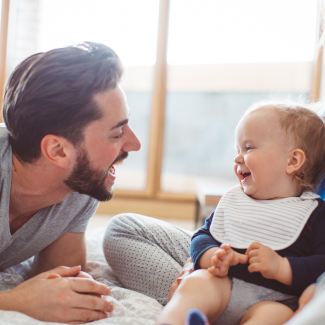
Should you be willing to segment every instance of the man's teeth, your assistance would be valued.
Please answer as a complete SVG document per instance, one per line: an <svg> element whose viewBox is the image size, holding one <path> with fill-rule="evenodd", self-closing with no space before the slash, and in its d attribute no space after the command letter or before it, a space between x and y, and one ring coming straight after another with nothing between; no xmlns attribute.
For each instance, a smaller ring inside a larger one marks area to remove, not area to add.
<svg viewBox="0 0 325 325"><path fill-rule="evenodd" d="M114 175L116 170L115 171L115 166L121 165L123 163L123 159L122 161L117 162L112 165L109 170L110 173Z"/></svg>

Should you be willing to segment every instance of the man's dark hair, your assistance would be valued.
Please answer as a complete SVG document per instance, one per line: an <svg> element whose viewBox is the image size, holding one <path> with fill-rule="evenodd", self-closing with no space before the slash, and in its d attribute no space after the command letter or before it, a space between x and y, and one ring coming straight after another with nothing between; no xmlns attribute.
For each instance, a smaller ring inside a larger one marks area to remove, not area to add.
<svg viewBox="0 0 325 325"><path fill-rule="evenodd" d="M102 114L93 98L96 93L115 88L122 75L122 66L119 58L113 50L102 44L90 42L85 42L77 45L60 48L30 56L17 66L7 81L3 104L3 117L8 130L13 153L23 161L31 164L41 156L40 144L43 137L48 134L52 134L66 138L75 146L83 140L83 128L90 122L101 118Z"/></svg>

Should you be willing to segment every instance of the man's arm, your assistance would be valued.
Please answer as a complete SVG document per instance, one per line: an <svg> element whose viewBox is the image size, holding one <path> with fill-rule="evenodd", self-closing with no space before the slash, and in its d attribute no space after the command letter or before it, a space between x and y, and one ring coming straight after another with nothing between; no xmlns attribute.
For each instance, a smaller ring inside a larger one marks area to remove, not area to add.
<svg viewBox="0 0 325 325"><path fill-rule="evenodd" d="M86 268L86 250L85 233L76 233L68 232L48 246L35 256L35 257L32 269L32 276L39 274L60 266L71 266L80 265L83 271L87 271Z"/></svg>
<svg viewBox="0 0 325 325"><path fill-rule="evenodd" d="M4 292L0 292L0 309L19 311L40 320L47 321L54 321L68 323L82 323L108 317L106 312L110 312L114 309L112 304L100 298L101 296L110 294L110 290L104 285L86 277L79 277L81 269L86 270L86 246L84 233L67 233L40 252L35 258L32 270L32 278L26 281L9 291ZM28 301L24 298L28 296ZM89 296L87 293L93 293Z"/></svg>
<svg viewBox="0 0 325 325"><path fill-rule="evenodd" d="M99 298L98 295L107 295L111 292L105 285L87 278L80 278L76 277L81 271L80 266L72 267L73 268L60 266L55 269L40 274L26 281L9 291L0 292L0 309L5 310L18 311L40 320L47 321L78 324L100 319L107 318L106 312L111 312L113 309L113 305L107 301ZM91 295L86 293L93 293Z"/></svg>

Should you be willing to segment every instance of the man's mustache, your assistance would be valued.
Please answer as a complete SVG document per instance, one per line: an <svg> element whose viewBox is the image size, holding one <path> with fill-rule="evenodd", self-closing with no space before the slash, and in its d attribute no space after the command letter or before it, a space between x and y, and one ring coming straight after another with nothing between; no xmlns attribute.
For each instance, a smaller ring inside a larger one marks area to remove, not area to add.
<svg viewBox="0 0 325 325"><path fill-rule="evenodd" d="M128 153L126 152L124 152L116 158L112 164L113 165L127 158L128 157Z"/></svg>

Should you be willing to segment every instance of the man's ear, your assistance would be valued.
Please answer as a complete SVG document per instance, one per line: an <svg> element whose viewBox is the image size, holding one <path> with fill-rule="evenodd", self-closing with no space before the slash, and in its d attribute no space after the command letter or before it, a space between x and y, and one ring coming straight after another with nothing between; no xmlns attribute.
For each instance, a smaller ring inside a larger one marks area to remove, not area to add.
<svg viewBox="0 0 325 325"><path fill-rule="evenodd" d="M67 168L71 161L72 147L74 146L70 142L63 138L59 136L49 134L44 136L41 142L41 151L45 158L50 162L55 165L59 167Z"/></svg>
<svg viewBox="0 0 325 325"><path fill-rule="evenodd" d="M301 149L293 149L289 154L288 160L288 164L286 170L287 174L291 175L292 174L300 169L303 165L306 159L306 156L303 150Z"/></svg>

